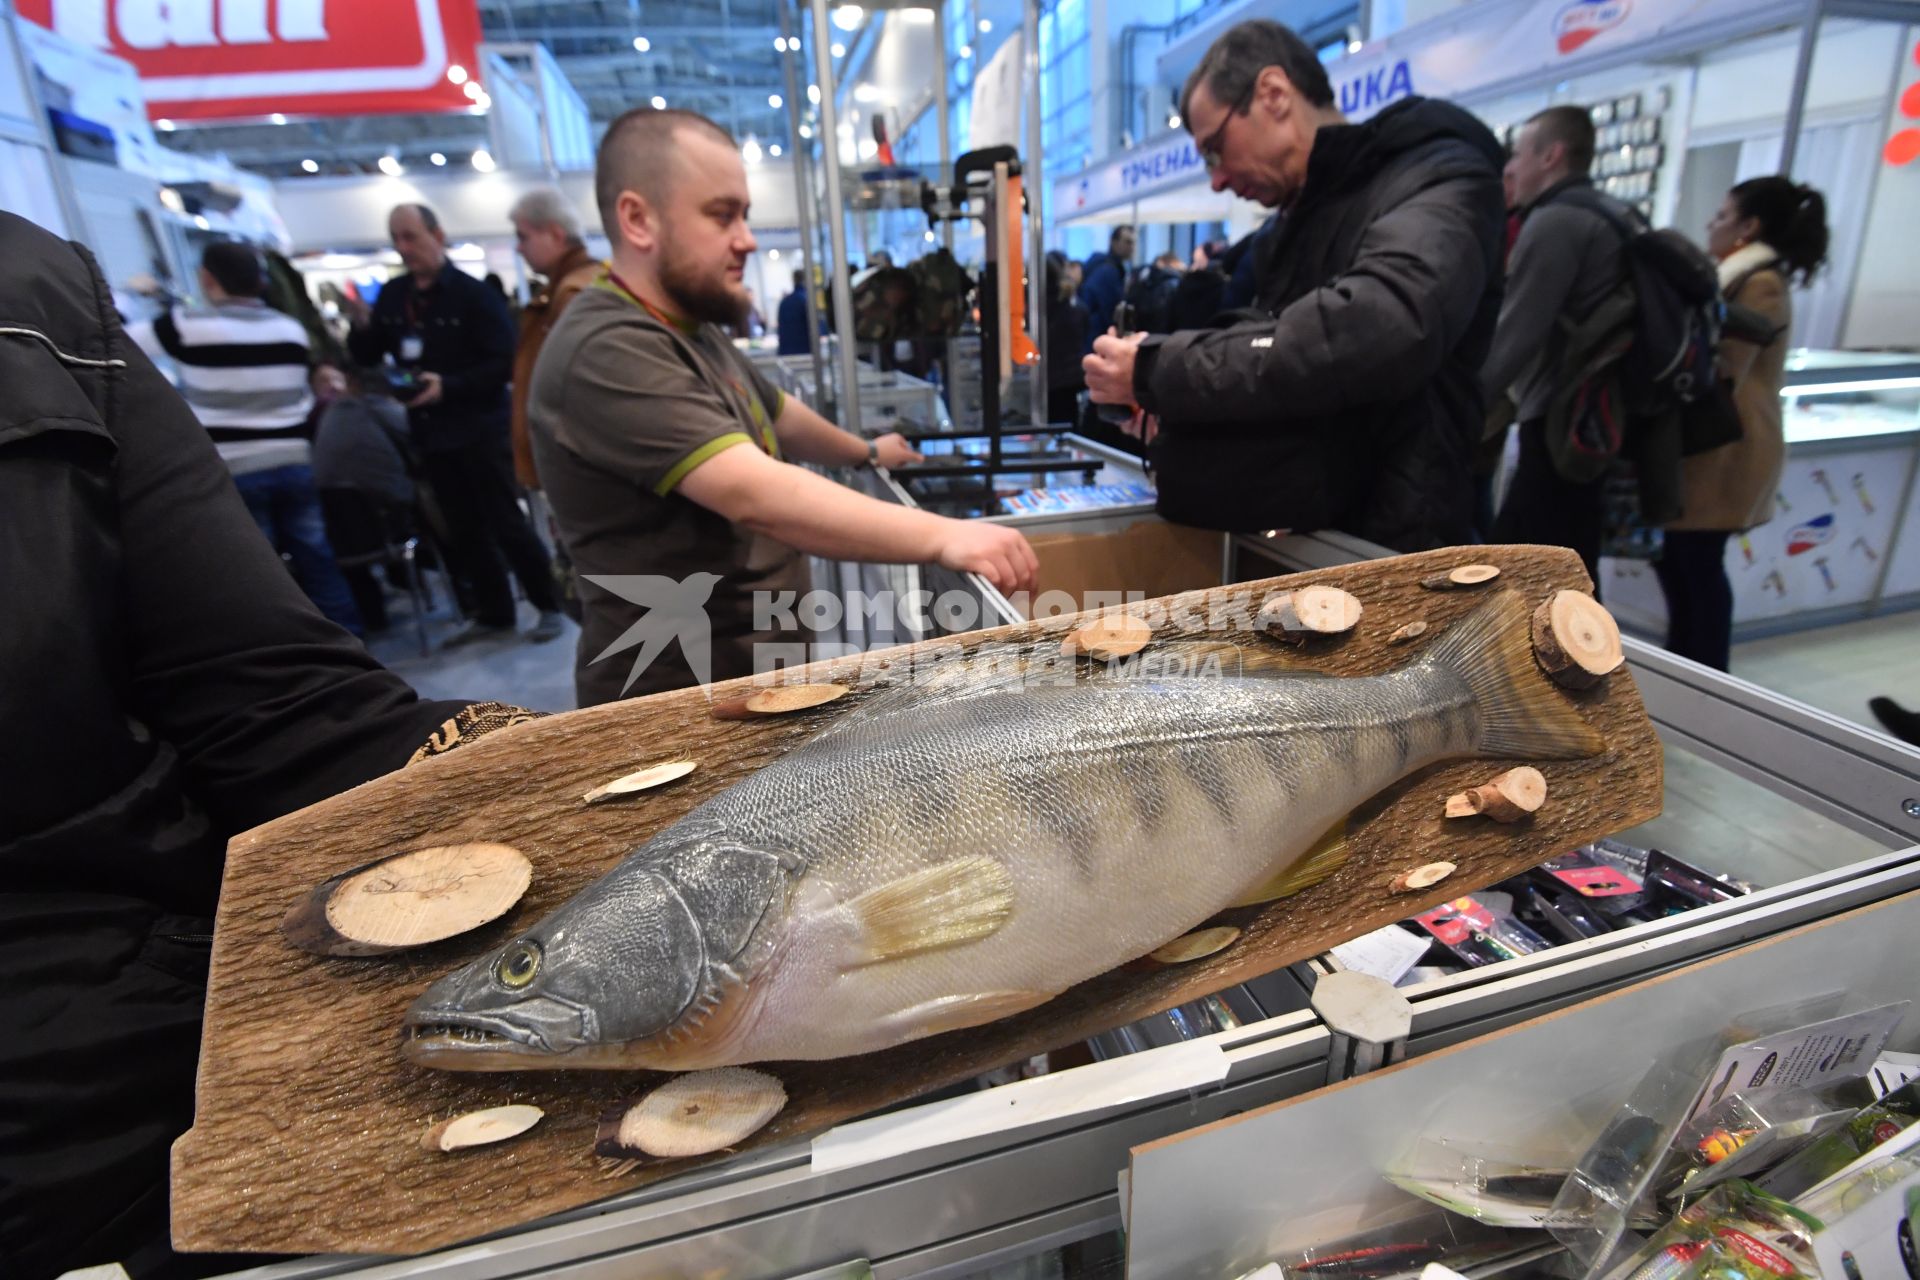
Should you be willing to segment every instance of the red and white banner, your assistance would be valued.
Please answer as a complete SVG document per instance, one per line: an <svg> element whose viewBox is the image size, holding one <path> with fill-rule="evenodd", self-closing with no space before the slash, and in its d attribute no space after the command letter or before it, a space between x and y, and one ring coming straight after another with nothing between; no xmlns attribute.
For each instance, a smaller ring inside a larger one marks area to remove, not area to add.
<svg viewBox="0 0 1920 1280"><path fill-rule="evenodd" d="M133 63L140 74L150 117L180 120L220 120L283 114L325 116L463 110L471 104L467 92L446 77L450 65L474 71L481 28L473 0L17 0L19 14L77 43L106 50Z"/></svg>

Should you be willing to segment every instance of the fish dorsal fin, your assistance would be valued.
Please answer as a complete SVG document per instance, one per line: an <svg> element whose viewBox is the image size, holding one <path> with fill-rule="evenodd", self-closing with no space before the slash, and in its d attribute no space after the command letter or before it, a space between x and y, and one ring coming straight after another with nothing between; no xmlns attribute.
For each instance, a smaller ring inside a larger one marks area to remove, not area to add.
<svg viewBox="0 0 1920 1280"><path fill-rule="evenodd" d="M1010 916L1015 902L1012 875L996 860L983 854L958 858L910 874L862 893L844 906L856 925L856 939L849 967L875 964L986 937L996 932Z"/></svg>
<svg viewBox="0 0 1920 1280"><path fill-rule="evenodd" d="M1350 850L1347 840L1348 818L1342 818L1331 827L1301 856L1268 881L1250 890L1232 905L1237 906L1253 906L1291 896L1321 882L1341 867L1347 860Z"/></svg>

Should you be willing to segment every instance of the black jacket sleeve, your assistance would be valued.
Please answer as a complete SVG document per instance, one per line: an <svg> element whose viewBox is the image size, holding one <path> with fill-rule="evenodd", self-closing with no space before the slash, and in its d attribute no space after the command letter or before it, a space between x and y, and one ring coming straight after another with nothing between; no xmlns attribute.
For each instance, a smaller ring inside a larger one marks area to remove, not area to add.
<svg viewBox="0 0 1920 1280"><path fill-rule="evenodd" d="M1142 408L1169 416L1182 430L1324 416L1340 409L1389 403L1410 397L1431 380L1473 320L1487 284L1483 231L1498 220L1499 186L1488 175L1473 173L1438 178L1387 210L1366 229L1349 269L1288 305L1276 318L1219 329L1183 332L1143 343L1135 368L1135 395Z"/></svg>
<svg viewBox="0 0 1920 1280"><path fill-rule="evenodd" d="M467 340L458 349L461 362L436 370L442 375L444 399L450 404L470 400L489 400L500 395L511 379L516 345L513 323L504 301L490 288L476 282L466 290L467 298L463 308Z"/></svg>
<svg viewBox="0 0 1920 1280"><path fill-rule="evenodd" d="M378 295L372 308L369 323L363 327L356 327L350 330L347 344L349 353L358 364L365 366L379 364L386 355L398 354L393 345L394 327L381 321L384 315L396 309L399 291L391 282Z"/></svg>
<svg viewBox="0 0 1920 1280"><path fill-rule="evenodd" d="M123 544L124 640L131 675L129 711L180 751L193 788L217 821L231 830L245 829L400 767L437 727L466 703L427 703L307 600L246 512L228 472L190 411L133 344L115 329L113 346L128 365L111 397L110 420L119 448L115 479Z"/></svg>

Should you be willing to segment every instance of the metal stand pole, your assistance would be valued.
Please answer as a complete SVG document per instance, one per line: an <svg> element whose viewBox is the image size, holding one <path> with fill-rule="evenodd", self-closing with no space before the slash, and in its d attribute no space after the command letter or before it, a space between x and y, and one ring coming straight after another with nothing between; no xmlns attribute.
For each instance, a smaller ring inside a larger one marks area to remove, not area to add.
<svg viewBox="0 0 1920 1280"><path fill-rule="evenodd" d="M1801 29L1784 128L1779 171L1783 175L1791 175L1796 157L1809 89L1811 67L1823 12L1823 0L1807 0L1806 12Z"/></svg>
<svg viewBox="0 0 1920 1280"><path fill-rule="evenodd" d="M839 358L840 383L835 415L842 428L863 435L859 407L858 364L854 338L854 315L848 266L844 200L840 184L840 164L838 156L838 123L830 48L830 31L827 0L811 0L816 77L821 89L821 127L825 170L823 174L832 260L829 271Z"/></svg>
<svg viewBox="0 0 1920 1280"><path fill-rule="evenodd" d="M802 239L802 267L804 272L808 346L812 359L817 406L826 404L827 379L821 350L819 317L812 283L813 269L817 264L817 246L813 224L813 190L810 173L809 148L799 134L800 122L804 114L804 97L795 58L791 54L798 51L798 38L793 33L792 13L786 0L779 0L778 7L781 35L788 42L789 56L782 58L789 119L789 144L793 160L797 213Z"/></svg>
<svg viewBox="0 0 1920 1280"><path fill-rule="evenodd" d="M937 119L938 156L939 165L935 185L946 187L952 184L951 122L949 102L949 56L946 21L948 0L936 0L934 11L936 34L936 49L935 108ZM941 223L941 236L944 247L950 252L953 245L953 224L950 219Z"/></svg>
<svg viewBox="0 0 1920 1280"><path fill-rule="evenodd" d="M1025 212L1028 247L1024 255L1027 277L1029 322L1042 358L1029 368L1031 424L1039 428L1047 425L1047 371L1049 355L1045 337L1047 308L1043 211L1045 192L1041 107L1038 0L1024 0L1022 25L1024 42L1023 63L1027 119L1027 152L1023 171L1027 210L1008 210L1009 220L1018 220ZM1013 287L1020 288L1023 282L1013 281Z"/></svg>

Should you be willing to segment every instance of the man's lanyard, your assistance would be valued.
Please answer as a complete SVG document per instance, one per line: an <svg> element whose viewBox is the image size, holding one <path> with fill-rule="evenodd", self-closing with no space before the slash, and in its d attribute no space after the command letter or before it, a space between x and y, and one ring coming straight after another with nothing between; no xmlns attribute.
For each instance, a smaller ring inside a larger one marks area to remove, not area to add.
<svg viewBox="0 0 1920 1280"><path fill-rule="evenodd" d="M642 308L655 320L668 327L684 332L689 328L687 323L678 319L651 303L625 282L610 265L606 269L609 280L621 294Z"/></svg>
<svg viewBox="0 0 1920 1280"><path fill-rule="evenodd" d="M771 419L772 407L762 404L758 395L733 376L722 373L745 409L748 422L758 430L760 437L755 443L770 456L778 459L781 455ZM605 268L607 281L617 293L640 307L663 326L690 336L698 328L678 319L651 303L625 282L610 264ZM755 405L761 410L756 414Z"/></svg>

